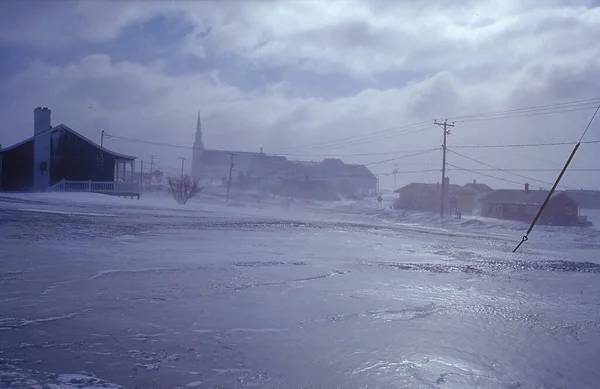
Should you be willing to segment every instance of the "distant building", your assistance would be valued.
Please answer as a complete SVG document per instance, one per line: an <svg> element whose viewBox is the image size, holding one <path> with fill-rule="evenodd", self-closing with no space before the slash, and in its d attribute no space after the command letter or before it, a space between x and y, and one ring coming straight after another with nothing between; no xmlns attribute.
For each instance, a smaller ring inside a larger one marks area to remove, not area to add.
<svg viewBox="0 0 600 389"><path fill-rule="evenodd" d="M258 189L284 195L325 199L335 199L341 195L346 197L372 195L376 193L377 179L365 165L349 165L338 159L326 159L320 162L306 161L292 161L283 156L267 155L261 151L257 153L221 150L205 149L202 137L201 117L199 112L198 116L192 166L192 175L208 185L217 185L227 182L231 168L232 186Z"/></svg>
<svg viewBox="0 0 600 389"><path fill-rule="evenodd" d="M400 195L398 199L394 204L394 208L430 212L440 212L441 208L441 184L416 183L412 183L394 191ZM446 176L446 185L445 202L444 207L447 214L452 215L459 211L462 214L470 214L474 212L476 201L476 195L474 191L469 188L454 184L450 184L450 180Z"/></svg>
<svg viewBox="0 0 600 389"><path fill-rule="evenodd" d="M482 199L486 197L489 193L494 192L492 188L485 184L478 183L474 179L473 182L463 185L464 188L471 190L474 194L474 213L479 212L480 208L479 204Z"/></svg>
<svg viewBox="0 0 600 389"><path fill-rule="evenodd" d="M485 217L489 217L527 222L531 222L539 210L548 195L548 191L542 190L530 190L529 184L525 184L524 190L495 190L481 200L481 215ZM550 199L539 220L539 223L545 224L571 226L578 225L588 225L587 216L580 216L580 204L565 192L557 192Z"/></svg>
<svg viewBox="0 0 600 389"><path fill-rule="evenodd" d="M563 192L570 197L578 202L581 208L588 209L600 209L600 191L594 190L567 190Z"/></svg>
<svg viewBox="0 0 600 389"><path fill-rule="evenodd" d="M52 127L51 122L51 111L47 108L38 107L34 111L34 131L33 136L12 146L0 149L0 191L43 191L63 181L86 182L109 182L118 181L127 182L133 180L134 161L135 157L119 154L101 147L63 124Z"/></svg>
<svg viewBox="0 0 600 389"><path fill-rule="evenodd" d="M472 183L468 183L462 186L464 187L471 190L475 193L477 201L484 197L488 194L494 191L493 190L489 185L479 183L475 180L474 179Z"/></svg>

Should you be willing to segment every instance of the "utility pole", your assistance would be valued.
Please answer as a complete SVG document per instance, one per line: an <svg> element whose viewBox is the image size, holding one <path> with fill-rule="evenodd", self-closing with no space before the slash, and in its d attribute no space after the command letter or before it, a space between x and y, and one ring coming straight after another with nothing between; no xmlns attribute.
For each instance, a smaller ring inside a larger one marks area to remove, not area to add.
<svg viewBox="0 0 600 389"><path fill-rule="evenodd" d="M145 161L141 160L140 175L140 191L142 191L143 185L143 174L144 168L143 170L144 162Z"/></svg>
<svg viewBox="0 0 600 389"><path fill-rule="evenodd" d="M394 186L393 191L395 191L397 189L396 184L396 179L398 172L397 168L397 164L394 164L394 172L393 170L394 178Z"/></svg>
<svg viewBox="0 0 600 389"><path fill-rule="evenodd" d="M443 143L442 148L443 152L442 171L441 202L440 215L442 219L444 216L444 208L446 185L445 186L446 179L445 175L446 169L446 157L447 135L450 135L450 130L446 129L449 127L454 127L454 121L452 124L448 124L446 119L442 124L435 119L434 124L439 125L443 130Z"/></svg>
<svg viewBox="0 0 600 389"><path fill-rule="evenodd" d="M292 167L292 199L293 201L295 197L296 187L295 172L296 168L295 163Z"/></svg>
<svg viewBox="0 0 600 389"><path fill-rule="evenodd" d="M235 164L234 163L234 158L235 154L234 153L230 153L230 165L228 181L227 188L226 202L228 202L229 201L230 187L232 176L232 172Z"/></svg>
<svg viewBox="0 0 600 389"><path fill-rule="evenodd" d="M103 144L105 135L105 131L103 130L102 129L101 136L101 146L103 149Z"/></svg>
<svg viewBox="0 0 600 389"><path fill-rule="evenodd" d="M151 174L154 170L153 171L154 161L156 157L156 155L152 154L149 156L151 157L150 166L150 172Z"/></svg>
<svg viewBox="0 0 600 389"><path fill-rule="evenodd" d="M184 157L180 157L181 161L182 159L181 173L180 190L181 195L183 198L183 188L184 170L184 165L185 159Z"/></svg>
<svg viewBox="0 0 600 389"><path fill-rule="evenodd" d="M151 154L150 157L151 157L149 175L149 185L152 185L154 170L153 168L154 164L154 160L156 156L153 154Z"/></svg>

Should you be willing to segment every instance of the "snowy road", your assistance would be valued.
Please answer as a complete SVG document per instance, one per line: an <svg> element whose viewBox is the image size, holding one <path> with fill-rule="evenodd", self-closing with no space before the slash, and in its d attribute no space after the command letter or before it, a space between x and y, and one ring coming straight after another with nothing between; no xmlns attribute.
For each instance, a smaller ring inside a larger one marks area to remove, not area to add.
<svg viewBox="0 0 600 389"><path fill-rule="evenodd" d="M597 388L600 381L600 270L597 229L570 231L542 228L519 254L509 253L522 231L475 220L434 226L414 219L411 224L341 209L283 214L221 210L209 207L189 212L138 206L0 202L0 387L73 388L77 387L176 388L250 387L269 388Z"/></svg>

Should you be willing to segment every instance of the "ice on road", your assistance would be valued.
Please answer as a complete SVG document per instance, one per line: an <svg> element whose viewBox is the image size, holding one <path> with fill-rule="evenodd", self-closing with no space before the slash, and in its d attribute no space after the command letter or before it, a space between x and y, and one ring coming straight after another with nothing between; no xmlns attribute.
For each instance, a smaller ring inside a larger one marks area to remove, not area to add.
<svg viewBox="0 0 600 389"><path fill-rule="evenodd" d="M286 212L274 206L263 209L228 207L204 201L184 207L169 205L167 200L132 200L42 195L0 199L0 387L8 388L352 388L597 388L600 377L597 354L600 347L600 270L598 229L539 228L518 254L510 253L526 225L474 218L441 222L434 217L411 215L401 217L389 210L379 211L360 203L297 206Z"/></svg>

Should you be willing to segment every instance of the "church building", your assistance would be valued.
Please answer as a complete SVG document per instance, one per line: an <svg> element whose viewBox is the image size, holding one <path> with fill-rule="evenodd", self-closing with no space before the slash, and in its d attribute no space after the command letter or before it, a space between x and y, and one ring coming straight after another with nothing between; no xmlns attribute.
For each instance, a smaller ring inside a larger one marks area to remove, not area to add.
<svg viewBox="0 0 600 389"><path fill-rule="evenodd" d="M283 194L292 191L300 196L326 198L375 195L377 179L366 166L345 164L339 159L326 159L320 162L288 160L286 157L262 153L222 150L208 149L204 147L200 112L198 115L192 165L192 176L202 181L206 185L218 185L226 182L232 168L232 184Z"/></svg>

